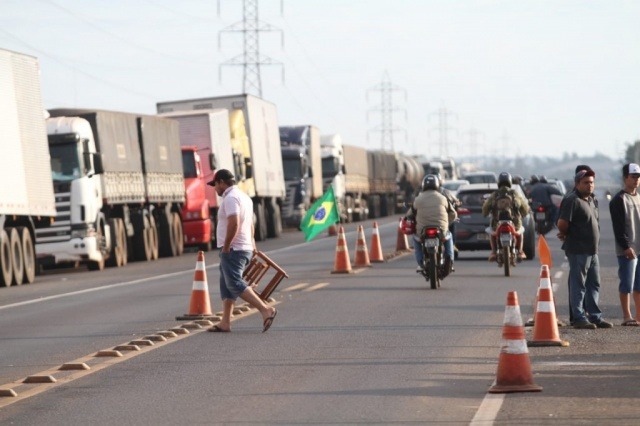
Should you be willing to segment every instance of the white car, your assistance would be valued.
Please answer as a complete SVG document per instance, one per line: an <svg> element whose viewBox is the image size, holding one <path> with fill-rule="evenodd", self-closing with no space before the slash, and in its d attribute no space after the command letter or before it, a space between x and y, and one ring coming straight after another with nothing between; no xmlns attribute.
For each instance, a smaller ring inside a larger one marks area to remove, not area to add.
<svg viewBox="0 0 640 426"><path fill-rule="evenodd" d="M442 183L442 187L450 191L455 196L457 196L458 191L460 187L470 184L468 180L450 180Z"/></svg>

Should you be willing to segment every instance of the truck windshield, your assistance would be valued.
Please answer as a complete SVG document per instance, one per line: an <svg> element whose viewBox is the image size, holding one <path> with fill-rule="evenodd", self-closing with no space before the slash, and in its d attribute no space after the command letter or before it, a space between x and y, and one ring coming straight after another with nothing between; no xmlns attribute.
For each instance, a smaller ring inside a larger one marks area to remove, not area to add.
<svg viewBox="0 0 640 426"><path fill-rule="evenodd" d="M300 180L302 177L302 166L301 162L299 158L292 159L288 159L283 159L283 164L284 180Z"/></svg>
<svg viewBox="0 0 640 426"><path fill-rule="evenodd" d="M338 159L334 157L327 157L322 159L322 174L325 178L329 177L333 177L338 174L340 170L339 167Z"/></svg>
<svg viewBox="0 0 640 426"><path fill-rule="evenodd" d="M71 181L77 179L81 176L81 170L80 157L78 151L78 143L64 143L49 146L50 155L51 159L52 177L54 181Z"/></svg>
<svg viewBox="0 0 640 426"><path fill-rule="evenodd" d="M195 153L192 151L182 151L183 175L184 178L196 178L197 176L196 162L194 156Z"/></svg>

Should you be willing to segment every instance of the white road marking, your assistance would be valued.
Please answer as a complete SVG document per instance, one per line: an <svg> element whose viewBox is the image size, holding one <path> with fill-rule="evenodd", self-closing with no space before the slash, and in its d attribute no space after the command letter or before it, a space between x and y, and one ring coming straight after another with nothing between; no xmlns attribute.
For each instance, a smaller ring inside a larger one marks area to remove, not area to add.
<svg viewBox="0 0 640 426"><path fill-rule="evenodd" d="M294 285L281 290L281 292L285 292L298 290L305 287L309 286L309 283L300 283L295 285Z"/></svg>
<svg viewBox="0 0 640 426"><path fill-rule="evenodd" d="M493 425L503 402L505 394L493 394L487 393L476 413L470 423L470 426Z"/></svg>
<svg viewBox="0 0 640 426"><path fill-rule="evenodd" d="M329 283L320 283L303 290L305 292L309 292L317 290L325 287L329 285Z"/></svg>

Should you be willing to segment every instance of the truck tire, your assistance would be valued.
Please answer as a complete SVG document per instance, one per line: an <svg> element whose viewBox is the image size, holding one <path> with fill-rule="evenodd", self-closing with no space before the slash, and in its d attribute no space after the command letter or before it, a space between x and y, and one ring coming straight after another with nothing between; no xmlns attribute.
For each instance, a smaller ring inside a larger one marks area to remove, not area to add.
<svg viewBox="0 0 640 426"><path fill-rule="evenodd" d="M282 230L282 220L280 206L272 199L267 205L267 213L268 217L267 222L267 236L270 238L277 238L281 236Z"/></svg>
<svg viewBox="0 0 640 426"><path fill-rule="evenodd" d="M124 221L120 218L115 218L110 220L110 224L112 231L112 237L113 247L109 258L107 261L107 266L114 267L120 267L126 265L128 256L126 232L124 226Z"/></svg>
<svg viewBox="0 0 640 426"><path fill-rule="evenodd" d="M149 219L149 238L151 246L151 259L156 261L159 257L159 243L158 230L155 218L151 213L148 217Z"/></svg>
<svg viewBox="0 0 640 426"><path fill-rule="evenodd" d="M175 256L181 256L184 252L184 238L183 227L182 222L180 216L177 212L172 213L173 219L173 224L172 228L174 235L175 246L176 248Z"/></svg>
<svg viewBox="0 0 640 426"><path fill-rule="evenodd" d="M5 229L0 230L0 267L1 271L0 276L0 286L7 287L11 285L13 273L11 254L10 238L9 235Z"/></svg>
<svg viewBox="0 0 640 426"><path fill-rule="evenodd" d="M148 261L152 259L152 238L149 218L147 212L140 212L140 213L132 216L132 222L134 229L134 238L132 239L134 260L141 261Z"/></svg>
<svg viewBox="0 0 640 426"><path fill-rule="evenodd" d="M266 223L265 210L262 201L254 202L254 213L255 235L255 241L262 241L266 240L267 236L267 227Z"/></svg>
<svg viewBox="0 0 640 426"><path fill-rule="evenodd" d="M346 222L347 223L352 223L354 219L354 211L355 205L352 196L346 196L345 199Z"/></svg>
<svg viewBox="0 0 640 426"><path fill-rule="evenodd" d="M23 253L24 263L24 273L23 284L29 284L35 280L36 270L36 263L35 250L31 233L27 227L18 227L17 229L20 236Z"/></svg>
<svg viewBox="0 0 640 426"><path fill-rule="evenodd" d="M11 228L10 235L10 239L11 253L13 274L12 283L14 285L20 285L23 283L24 271L24 258L22 245L20 236L16 228Z"/></svg>
<svg viewBox="0 0 640 426"><path fill-rule="evenodd" d="M369 210L369 217L370 219L374 219L380 217L380 196L378 195L374 195L370 197ZM365 218L360 219L364 221Z"/></svg>
<svg viewBox="0 0 640 426"><path fill-rule="evenodd" d="M176 255L176 250L175 234L173 228L173 218L171 212L162 212L158 218L159 252L160 257L172 257Z"/></svg>

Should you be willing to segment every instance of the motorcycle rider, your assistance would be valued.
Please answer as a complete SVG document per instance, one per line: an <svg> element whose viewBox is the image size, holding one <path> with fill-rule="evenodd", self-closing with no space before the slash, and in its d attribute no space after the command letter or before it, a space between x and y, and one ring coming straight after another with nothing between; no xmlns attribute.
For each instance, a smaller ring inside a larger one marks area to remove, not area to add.
<svg viewBox="0 0 640 426"><path fill-rule="evenodd" d="M424 177L422 183L422 191L415 199L409 213L415 218L418 235L414 235L413 241L416 260L418 264L417 272L422 272L423 255L420 237L425 227L432 226L437 226L443 234L447 236L444 243L445 255L445 269L451 271L453 267L454 252L453 241L448 230L449 226L457 217L455 208L440 191L440 181L436 175L430 174Z"/></svg>
<svg viewBox="0 0 640 426"><path fill-rule="evenodd" d="M523 240L524 228L522 225L522 218L528 214L529 208L527 201L515 190L511 188L512 184L512 179L510 174L506 172L501 172L498 178L498 189L491 194L484 203L482 208L482 212L485 217L491 215L490 234L491 254L488 260L492 262L496 260L497 256L496 251L497 246L496 237L496 230L500 217L507 217L512 221L517 232L516 241L516 245L519 259L525 259L526 255L523 250Z"/></svg>
<svg viewBox="0 0 640 426"><path fill-rule="evenodd" d="M551 195L557 195L562 197L563 195L559 188L552 184L548 183L547 179L543 174L539 178L539 182L535 184L531 187L529 196L532 203L538 203L543 206L549 213L550 220L555 225L558 218L559 210L552 200Z"/></svg>

